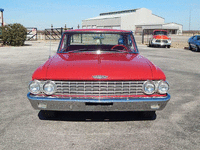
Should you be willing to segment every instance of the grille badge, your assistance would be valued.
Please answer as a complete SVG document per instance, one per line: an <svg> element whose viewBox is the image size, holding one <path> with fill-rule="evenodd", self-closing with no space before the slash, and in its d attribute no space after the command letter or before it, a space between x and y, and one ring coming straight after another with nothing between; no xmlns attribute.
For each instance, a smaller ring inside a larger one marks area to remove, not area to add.
<svg viewBox="0 0 200 150"><path fill-rule="evenodd" d="M94 75L96 76L91 76L95 79L107 79L108 77L109 76L99 75Z"/></svg>

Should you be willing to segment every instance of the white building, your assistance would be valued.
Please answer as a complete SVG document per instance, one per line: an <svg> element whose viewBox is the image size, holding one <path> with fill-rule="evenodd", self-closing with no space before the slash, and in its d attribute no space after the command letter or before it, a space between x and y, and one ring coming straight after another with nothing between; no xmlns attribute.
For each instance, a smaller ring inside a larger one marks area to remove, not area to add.
<svg viewBox="0 0 200 150"><path fill-rule="evenodd" d="M131 30L135 33L140 33L145 30L146 31L150 32L154 30L155 29L164 29L169 31L170 33L175 34L182 34L182 25L174 23L171 23L165 24L165 19L159 16L152 14L152 11L148 9L144 8L140 8L138 9L127 10L121 11L111 12L105 13L101 13L100 16L83 20L82 21L82 28L98 28L117 29Z"/></svg>

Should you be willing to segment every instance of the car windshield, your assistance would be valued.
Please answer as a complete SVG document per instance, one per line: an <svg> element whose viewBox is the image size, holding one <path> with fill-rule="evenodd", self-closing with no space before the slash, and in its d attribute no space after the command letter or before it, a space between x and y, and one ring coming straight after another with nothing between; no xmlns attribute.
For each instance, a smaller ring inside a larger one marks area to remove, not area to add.
<svg viewBox="0 0 200 150"><path fill-rule="evenodd" d="M156 31L155 30L154 35L167 35L167 32L165 31Z"/></svg>
<svg viewBox="0 0 200 150"><path fill-rule="evenodd" d="M99 32L93 33L88 32L86 33L67 32L65 33L64 33L61 39L60 45L58 51L59 53L78 52L91 52L96 51L105 52L109 52L128 53L136 53L138 52L136 44L133 36L132 33L97 33Z"/></svg>

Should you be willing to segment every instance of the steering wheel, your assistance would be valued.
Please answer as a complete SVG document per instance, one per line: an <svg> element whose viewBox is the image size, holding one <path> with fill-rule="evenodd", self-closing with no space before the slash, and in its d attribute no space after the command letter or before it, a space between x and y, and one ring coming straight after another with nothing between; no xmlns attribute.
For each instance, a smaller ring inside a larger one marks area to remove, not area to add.
<svg viewBox="0 0 200 150"><path fill-rule="evenodd" d="M112 50L117 47L122 47L126 49L126 51L128 51L127 47L123 45L115 45L110 49Z"/></svg>

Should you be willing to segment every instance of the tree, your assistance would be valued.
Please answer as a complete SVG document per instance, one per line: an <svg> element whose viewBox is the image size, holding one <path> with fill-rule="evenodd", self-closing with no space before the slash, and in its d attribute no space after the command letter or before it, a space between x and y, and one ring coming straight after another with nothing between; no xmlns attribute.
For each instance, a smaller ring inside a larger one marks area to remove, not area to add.
<svg viewBox="0 0 200 150"><path fill-rule="evenodd" d="M26 41L27 30L23 25L16 23L15 24L11 24L3 26L2 29L2 33L1 38L3 42L4 45L19 46L20 46L24 45L25 39Z"/></svg>

